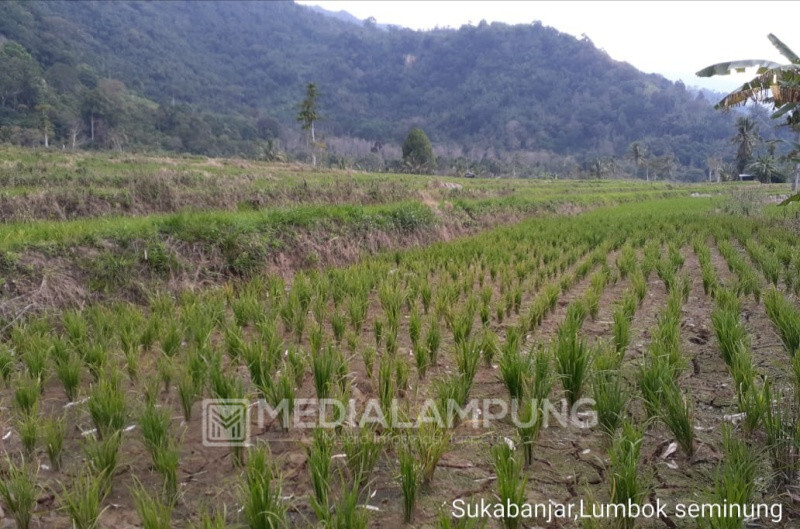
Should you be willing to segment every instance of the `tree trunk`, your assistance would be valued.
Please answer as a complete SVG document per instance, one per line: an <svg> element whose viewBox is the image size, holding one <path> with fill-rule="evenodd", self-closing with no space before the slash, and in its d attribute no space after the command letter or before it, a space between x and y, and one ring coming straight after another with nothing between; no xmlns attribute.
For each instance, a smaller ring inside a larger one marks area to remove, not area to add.
<svg viewBox="0 0 800 529"><path fill-rule="evenodd" d="M48 134L46 131L44 134L44 144L45 148L48 148L49 146L49 139Z"/></svg>
<svg viewBox="0 0 800 529"><path fill-rule="evenodd" d="M94 142L95 140L95 119L93 113L90 117L91 138L91 141Z"/></svg>
<svg viewBox="0 0 800 529"><path fill-rule="evenodd" d="M649 182L649 167L644 168L646 169L646 181Z"/></svg>
<svg viewBox="0 0 800 529"><path fill-rule="evenodd" d="M315 132L314 123L312 120L310 129L311 135L311 148L312 162L312 166L316 167L316 147Z"/></svg>
<svg viewBox="0 0 800 529"><path fill-rule="evenodd" d="M794 179L792 187L792 193L796 193L798 189L798 184L800 180L800 164L795 164L794 169Z"/></svg>

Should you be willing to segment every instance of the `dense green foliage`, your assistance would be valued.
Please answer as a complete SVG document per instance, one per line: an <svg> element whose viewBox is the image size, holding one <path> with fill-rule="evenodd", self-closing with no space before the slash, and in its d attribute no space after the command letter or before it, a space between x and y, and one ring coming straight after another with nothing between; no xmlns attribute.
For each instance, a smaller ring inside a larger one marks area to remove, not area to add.
<svg viewBox="0 0 800 529"><path fill-rule="evenodd" d="M0 58L16 74L3 80L0 117L5 124L0 139L29 145L42 143L45 118L51 122L55 142L123 148L142 146L209 154L236 154L275 157L276 145L296 153L306 150L295 118L307 83L319 86L320 128L327 138L349 139L330 146L330 151L362 157L397 158L397 154L383 152L383 146L398 146L411 126L421 126L436 139L436 146L451 159L498 159L517 153L521 164L542 166L558 173L574 172L598 157L623 157L633 141L645 141L654 157L663 157L668 177L674 164L704 169L707 158L729 133L731 117L716 115L704 98L657 75L646 75L627 64L614 61L587 39L579 40L538 23L513 26L498 23L422 32L343 21L291 3L79 2L5 2L0 5L0 41L7 39Z"/></svg>
<svg viewBox="0 0 800 529"><path fill-rule="evenodd" d="M422 129L415 127L410 130L403 144L402 148L403 160L411 169L420 172L428 172L435 168L436 162L431 143L428 137Z"/></svg>

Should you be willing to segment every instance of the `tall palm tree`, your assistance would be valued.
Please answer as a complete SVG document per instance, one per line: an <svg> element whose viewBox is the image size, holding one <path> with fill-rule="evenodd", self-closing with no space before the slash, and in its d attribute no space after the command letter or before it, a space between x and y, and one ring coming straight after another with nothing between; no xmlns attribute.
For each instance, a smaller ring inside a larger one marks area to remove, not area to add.
<svg viewBox="0 0 800 529"><path fill-rule="evenodd" d="M751 160L755 145L761 141L757 125L753 119L749 117L739 117L736 121L736 134L731 140L737 147L736 161L738 170L740 174L744 172Z"/></svg>

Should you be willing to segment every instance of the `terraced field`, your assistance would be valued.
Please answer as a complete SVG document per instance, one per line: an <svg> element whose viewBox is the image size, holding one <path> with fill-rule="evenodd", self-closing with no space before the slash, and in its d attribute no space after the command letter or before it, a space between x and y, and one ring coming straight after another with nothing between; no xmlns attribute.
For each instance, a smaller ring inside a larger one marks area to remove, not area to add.
<svg viewBox="0 0 800 529"><path fill-rule="evenodd" d="M800 308L800 259L794 213L760 202L788 191L783 186L683 186L665 183L490 180L327 172L244 161L2 151L0 159L2 338L0 345L0 450L5 453L0 482L1 523L30 527L558 527L745 527L797 527L800 460ZM653 517L548 515L514 516L509 506L581 506L585 512L611 504L667 506ZM209 414L221 401L246 403L242 429L208 428L219 416ZM730 505L762 510L720 514L710 508L682 517L679 508ZM458 516L482 502L505 507L476 520Z"/></svg>

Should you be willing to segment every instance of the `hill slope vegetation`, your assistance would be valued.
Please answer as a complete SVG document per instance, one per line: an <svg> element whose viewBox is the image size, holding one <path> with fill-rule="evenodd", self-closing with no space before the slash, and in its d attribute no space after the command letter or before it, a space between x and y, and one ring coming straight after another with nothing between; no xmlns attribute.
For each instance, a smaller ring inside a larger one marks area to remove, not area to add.
<svg viewBox="0 0 800 529"><path fill-rule="evenodd" d="M304 143L294 119L306 83L315 82L320 89L321 129L332 145L351 154L381 155L382 145L398 146L411 126L421 126L446 158L502 158L523 152L523 160L556 167L568 156L578 165L599 156L624 156L633 141L645 141L654 155L672 156L679 165L703 167L715 144L730 134L730 117L717 114L705 98L657 75L645 74L597 49L588 39L579 40L538 23L512 26L497 23L422 32L344 21L289 2L54 2L5 2L0 5L0 62L18 74L1 81L0 117L6 124L2 139L21 143L38 141L47 120L52 124L51 136L66 145L74 140L105 147L148 146L207 154L273 155L275 145L299 151Z"/></svg>

